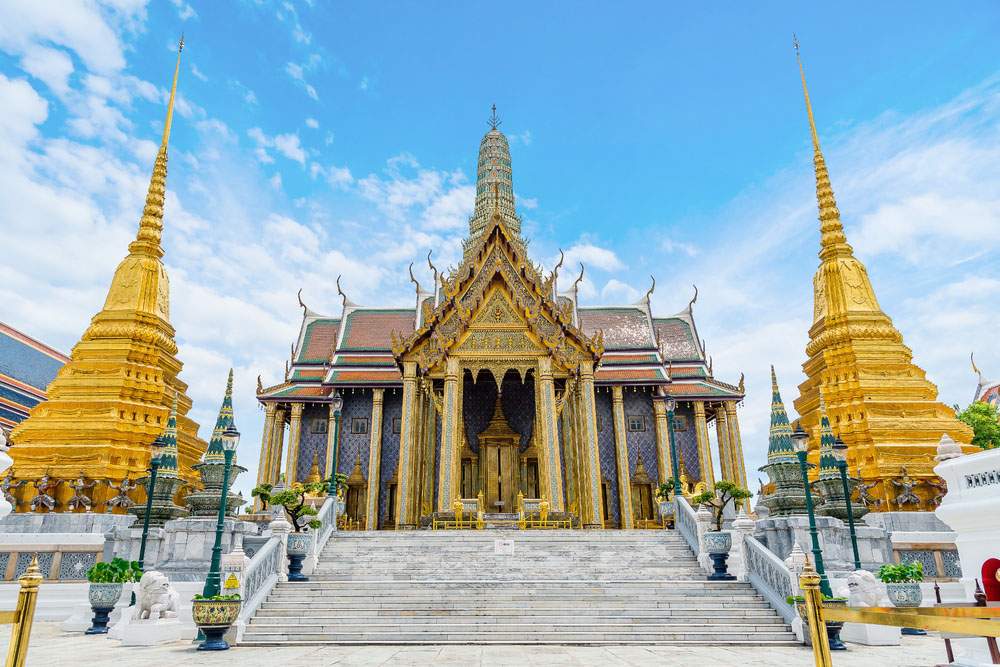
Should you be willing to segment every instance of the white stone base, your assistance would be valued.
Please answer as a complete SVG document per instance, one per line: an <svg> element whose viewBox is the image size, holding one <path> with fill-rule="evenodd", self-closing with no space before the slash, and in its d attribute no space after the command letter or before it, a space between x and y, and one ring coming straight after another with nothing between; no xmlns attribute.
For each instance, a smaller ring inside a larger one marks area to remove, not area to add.
<svg viewBox="0 0 1000 667"><path fill-rule="evenodd" d="M184 628L180 620L176 618L169 619L143 620L133 620L124 627L121 639L121 646L148 646L177 641L183 638Z"/></svg>
<svg viewBox="0 0 1000 667"><path fill-rule="evenodd" d="M901 636L900 629L895 627L867 624L845 623L840 634L842 641L869 646L897 646L901 644Z"/></svg>

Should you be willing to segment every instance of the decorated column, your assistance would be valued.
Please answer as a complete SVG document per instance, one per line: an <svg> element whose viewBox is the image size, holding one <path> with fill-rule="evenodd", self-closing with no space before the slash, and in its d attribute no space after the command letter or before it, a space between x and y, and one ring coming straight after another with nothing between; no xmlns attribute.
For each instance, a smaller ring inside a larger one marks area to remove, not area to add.
<svg viewBox="0 0 1000 667"><path fill-rule="evenodd" d="M267 483L269 481L268 474L268 469L275 422L276 404L270 402L265 404L265 421L262 435L257 476L257 484ZM260 501L255 499L254 507L256 511L260 509Z"/></svg>
<svg viewBox="0 0 1000 667"><path fill-rule="evenodd" d="M564 511L561 452L560 453L558 424L559 416L556 407L555 392L551 357L539 357L539 393L542 411L537 414L541 417L542 435L541 443L544 451L547 497L551 511L560 512Z"/></svg>
<svg viewBox="0 0 1000 667"><path fill-rule="evenodd" d="M726 411L723 405L719 404L716 409L716 427L720 461L720 472L723 480L736 481L732 466L732 457L730 443L729 444L730 434Z"/></svg>
<svg viewBox="0 0 1000 667"><path fill-rule="evenodd" d="M581 441L583 452L582 461L584 478L587 482L585 497L582 506L582 520L586 528L604 528L604 520L601 499L601 472L597 433L593 363L588 360L580 363L580 380L579 384L581 415Z"/></svg>
<svg viewBox="0 0 1000 667"><path fill-rule="evenodd" d="M669 437L669 428L665 403L665 396L654 396L653 401L655 436L656 438L658 479L661 484L671 477L672 463L670 456Z"/></svg>
<svg viewBox="0 0 1000 667"><path fill-rule="evenodd" d="M334 473L337 467L337 463L334 459L335 439L337 436L338 422L335 412L331 404L328 414L327 437L325 456L325 462L324 475L328 478Z"/></svg>
<svg viewBox="0 0 1000 667"><path fill-rule="evenodd" d="M286 461L286 485L290 486L297 481L297 470L301 428L301 419L304 407L302 402L291 403L291 416L289 428L289 438Z"/></svg>
<svg viewBox="0 0 1000 667"><path fill-rule="evenodd" d="M453 500L457 497L453 480L455 466L451 463L459 454L461 416L459 412L459 364L457 358L448 358L446 364L442 418L441 444L439 462L438 501L438 511L444 512L451 511Z"/></svg>
<svg viewBox="0 0 1000 667"><path fill-rule="evenodd" d="M274 425L272 431L272 438L269 450L268 477L267 481L273 485L277 484L279 479L282 453L283 454L286 409L280 405L276 408Z"/></svg>
<svg viewBox="0 0 1000 667"><path fill-rule="evenodd" d="M415 421L415 405L417 394L416 362L403 362L403 390L400 443L397 470L398 475L396 528L414 528L411 487L414 482L411 478L413 454L416 439L417 425Z"/></svg>
<svg viewBox="0 0 1000 667"><path fill-rule="evenodd" d="M708 432L705 409L705 403L701 401L694 401L694 421L697 444L701 481L714 488L715 480L713 462Z"/></svg>
<svg viewBox="0 0 1000 667"><path fill-rule="evenodd" d="M729 434L729 451L731 459L732 480L743 488L747 488L747 481L738 420L735 401L725 401L725 409ZM750 513L750 499L744 499L743 504L745 511Z"/></svg>
<svg viewBox="0 0 1000 667"><path fill-rule="evenodd" d="M384 390L380 388L373 389L368 472L366 503L366 521L365 526L367 530L374 530L378 529L381 451L382 433L383 398Z"/></svg>
<svg viewBox="0 0 1000 667"><path fill-rule="evenodd" d="M618 475L620 527L626 529L630 529L634 527L630 477L629 459L627 450L626 429L623 401L623 392L621 386L613 386L612 391L612 399L616 456Z"/></svg>

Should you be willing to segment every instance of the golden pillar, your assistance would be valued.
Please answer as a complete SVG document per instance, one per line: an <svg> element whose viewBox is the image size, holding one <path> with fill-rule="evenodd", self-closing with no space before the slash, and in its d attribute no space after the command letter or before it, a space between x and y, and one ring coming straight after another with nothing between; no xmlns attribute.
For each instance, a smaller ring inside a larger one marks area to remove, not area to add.
<svg viewBox="0 0 1000 667"><path fill-rule="evenodd" d="M613 410L616 457L618 472L619 502L620 527L624 529L630 529L634 527L633 512L631 497L630 470L626 434L626 427L623 402L623 391L621 386L613 386L612 391L612 404Z"/></svg>
<svg viewBox="0 0 1000 667"><path fill-rule="evenodd" d="M452 510L452 502L458 497L454 476L456 472L455 459L460 456L461 432L461 417L459 399L459 382L461 378L458 358L448 358L446 365L442 418L442 428L439 461L438 500L438 511L444 512Z"/></svg>
<svg viewBox="0 0 1000 667"><path fill-rule="evenodd" d="M714 487L715 482L714 469L706 418L705 405L704 401L694 401L694 422L697 444L701 481L705 482L709 487Z"/></svg>
<svg viewBox="0 0 1000 667"><path fill-rule="evenodd" d="M411 476L412 483L410 489L411 505L415 521L415 525L419 525L420 511L420 501L423 484L423 473L425 462L425 402L422 388L418 382L415 388L414 407L414 445L412 453Z"/></svg>
<svg viewBox="0 0 1000 667"><path fill-rule="evenodd" d="M399 457L397 465L398 479L396 508L397 506L396 528L414 528L411 486L416 482L412 478L412 466L417 429L415 421L417 391L416 362L403 362L403 392Z"/></svg>
<svg viewBox="0 0 1000 667"><path fill-rule="evenodd" d="M575 427L571 403L569 395L564 395L562 412L559 417L562 424L562 434L561 447L565 457L564 463L566 471L566 498L567 508L576 507L579 512L578 459L577 452L575 448Z"/></svg>
<svg viewBox="0 0 1000 667"><path fill-rule="evenodd" d="M715 416L720 462L720 472L723 480L736 482L735 474L732 468L732 458L731 449L729 441L730 435L725 407L721 404L717 406Z"/></svg>
<svg viewBox="0 0 1000 667"><path fill-rule="evenodd" d="M335 467L339 467L333 459L334 442L338 425L336 417L331 405L328 412L327 438L326 447L326 454L325 458L326 462L325 472L328 479L333 473Z"/></svg>
<svg viewBox="0 0 1000 667"><path fill-rule="evenodd" d="M268 476L268 483L275 485L278 483L280 472L282 454L284 445L285 423L286 409L279 405L276 409L274 426L272 432L272 438L269 451Z"/></svg>
<svg viewBox="0 0 1000 667"><path fill-rule="evenodd" d="M541 417L541 447L544 452L544 458L547 495L551 511L564 512L561 453L559 444L558 415L556 405L554 382L550 357L542 357L538 359L539 377L539 401L541 405L541 412L536 414Z"/></svg>
<svg viewBox="0 0 1000 667"><path fill-rule="evenodd" d="M373 391L370 437L365 526L367 530L378 530L378 524L380 485L380 474L384 389L376 388Z"/></svg>
<svg viewBox="0 0 1000 667"><path fill-rule="evenodd" d="M265 404L265 421L263 429L260 451L257 475L257 484L265 483L269 482L269 469L270 455L273 439L273 433L275 422L276 404L270 402ZM255 499L255 506L259 507L259 501Z"/></svg>
<svg viewBox="0 0 1000 667"><path fill-rule="evenodd" d="M424 466L422 472L422 480L420 508L421 516L430 516L434 511L434 460L436 449L436 408L434 402L432 383L428 382L424 392L425 415L424 420Z"/></svg>
<svg viewBox="0 0 1000 667"><path fill-rule="evenodd" d="M582 454L581 458L583 477L586 482L583 488L585 497L581 507L581 519L586 528L604 528L604 522L602 506L600 459L598 447L593 364L590 360L580 363L580 379L579 384L581 412L580 416L581 430L580 428Z"/></svg>
<svg viewBox="0 0 1000 667"><path fill-rule="evenodd" d="M665 404L666 397L653 396L654 421L657 452L657 466L659 483L663 483L672 476L672 463L670 455L669 438L669 426L667 412Z"/></svg>
<svg viewBox="0 0 1000 667"><path fill-rule="evenodd" d="M289 439L286 460L286 485L290 486L297 481L297 468L300 443L301 423L301 419L304 407L302 402L291 403L291 416L289 428Z"/></svg>
<svg viewBox="0 0 1000 667"><path fill-rule="evenodd" d="M726 401L725 408L729 432L729 447L732 460L733 480L743 488L748 488L738 420L735 401ZM749 499L745 499L743 503L745 509L749 514L750 510Z"/></svg>

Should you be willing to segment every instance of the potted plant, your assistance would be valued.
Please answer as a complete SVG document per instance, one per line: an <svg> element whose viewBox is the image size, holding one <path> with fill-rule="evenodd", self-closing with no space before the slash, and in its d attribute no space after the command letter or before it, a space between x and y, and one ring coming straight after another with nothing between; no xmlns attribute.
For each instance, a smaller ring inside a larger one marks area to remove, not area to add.
<svg viewBox="0 0 1000 667"><path fill-rule="evenodd" d="M673 478L669 478L658 486L654 494L658 504L658 510L662 521L666 524L669 516L672 521L675 511L675 504L673 499L674 489Z"/></svg>
<svg viewBox="0 0 1000 667"><path fill-rule="evenodd" d="M215 651L228 649L229 645L224 638L225 633L238 618L241 606L241 599L239 594L205 596L198 594L192 599L192 615L194 622L205 636L205 641L199 645L197 650Z"/></svg>
<svg viewBox="0 0 1000 667"><path fill-rule="evenodd" d="M829 646L831 650L848 650L839 636L845 622L839 621L825 621ZM787 596L786 601L795 606L797 612L803 623L803 635L809 644L809 621L806 609L804 595ZM833 597L822 594L822 603L825 605L846 606L848 600L844 597Z"/></svg>
<svg viewBox="0 0 1000 667"><path fill-rule="evenodd" d="M127 561L121 558L115 558L110 562L97 562L87 570L87 578L89 583L88 596L94 615L91 627L84 632L89 635L100 634L107 634L108 628L109 616L120 598L125 583L138 581L142 574L141 570L137 561Z"/></svg>
<svg viewBox="0 0 1000 667"><path fill-rule="evenodd" d="M923 572L922 563L917 561L910 563L888 564L882 565L878 573L878 577L886 586L888 598L895 607L919 607L922 601L922 595L920 584L923 580Z"/></svg>
<svg viewBox="0 0 1000 667"><path fill-rule="evenodd" d="M321 525L321 520L314 518L319 512L307 502L306 495L318 493L326 488L323 482L314 483L295 483L290 488L270 494L270 503L283 507L293 527L293 532L288 535L286 552L289 558L288 581L308 581L307 577L301 574L302 563L312 544L313 536L308 530L317 530Z"/></svg>
<svg viewBox="0 0 1000 667"><path fill-rule="evenodd" d="M712 513L715 531L709 531L704 534L704 539L706 550L713 561L714 572L708 576L708 580L732 580L736 578L729 574L726 562L732 545L731 533L722 530L725 510L730 503L737 502L752 497L752 493L727 480L722 480L715 484L714 490L707 490L696 496L691 500L697 505L705 505L709 507Z"/></svg>

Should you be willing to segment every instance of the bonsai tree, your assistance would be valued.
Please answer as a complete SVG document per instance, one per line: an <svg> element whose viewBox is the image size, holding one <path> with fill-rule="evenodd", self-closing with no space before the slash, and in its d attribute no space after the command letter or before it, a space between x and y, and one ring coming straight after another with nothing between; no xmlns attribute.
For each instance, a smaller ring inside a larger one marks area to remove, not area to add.
<svg viewBox="0 0 1000 667"><path fill-rule="evenodd" d="M921 562L916 561L911 563L887 564L881 566L877 576L882 582L887 584L898 583L918 583L923 581L923 568Z"/></svg>
<svg viewBox="0 0 1000 667"><path fill-rule="evenodd" d="M314 483L295 483L289 488L270 495L270 503L283 506L296 533L307 527L317 529L323 524L319 519L311 518L317 515L318 511L310 505L306 504L306 494L314 495L321 493L326 489L326 485L322 482Z"/></svg>
<svg viewBox="0 0 1000 667"><path fill-rule="evenodd" d="M668 478L658 486L655 492L655 496L657 500L664 501L668 500L674 495L674 483L673 478Z"/></svg>
<svg viewBox="0 0 1000 667"><path fill-rule="evenodd" d="M252 497L259 499L261 503L261 507L262 511L266 511L271 500L271 492L273 488L273 485L268 483L262 483L253 488L251 492Z"/></svg>
<svg viewBox="0 0 1000 667"><path fill-rule="evenodd" d="M725 508L732 502L736 503L752 497L753 493L740 487L732 481L722 480L715 484L714 490L707 490L692 498L692 502L697 505L705 504L712 508L714 523L717 531L721 531L723 525Z"/></svg>
<svg viewBox="0 0 1000 667"><path fill-rule="evenodd" d="M974 435L971 443L983 449L1000 448L1000 409L993 405L982 401L975 401L962 411L957 405L954 406L957 418L972 428Z"/></svg>
<svg viewBox="0 0 1000 667"><path fill-rule="evenodd" d="M138 581L143 576L138 561L129 561L116 557L110 562L97 562L87 570L87 580L91 583L126 583Z"/></svg>

